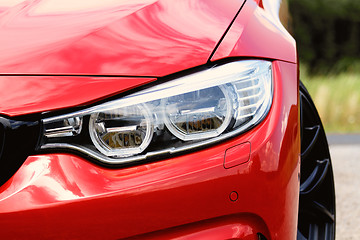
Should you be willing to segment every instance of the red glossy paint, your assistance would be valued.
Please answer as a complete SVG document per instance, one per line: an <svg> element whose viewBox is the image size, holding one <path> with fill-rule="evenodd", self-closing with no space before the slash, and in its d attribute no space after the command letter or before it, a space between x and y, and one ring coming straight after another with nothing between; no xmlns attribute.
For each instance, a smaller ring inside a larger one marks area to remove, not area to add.
<svg viewBox="0 0 360 240"><path fill-rule="evenodd" d="M246 142L232 147L228 149L225 151L224 162L224 168L228 169L229 168L234 167L238 165L246 163L250 158L251 148L251 144L250 142Z"/></svg>
<svg viewBox="0 0 360 240"><path fill-rule="evenodd" d="M37 239L41 238L112 239L135 236L157 239L168 239L175 236L184 238L198 236L208 237L213 236L254 239L258 230L270 239L295 239L296 235L299 182L298 178L300 143L298 119L298 90L297 65L293 63L274 61L274 100L269 114L257 127L237 137L203 150L155 162L122 169L107 169L74 155L64 154L30 155L19 170L7 183L0 187L0 217L1 235L3 239L16 238ZM225 150L245 142L251 142L251 156L248 162L228 169L223 167ZM230 201L229 196L234 190L239 194L238 201Z"/></svg>
<svg viewBox="0 0 360 240"><path fill-rule="evenodd" d="M251 240L258 240L258 236L257 233L262 232L266 232L268 231L263 221L259 218L250 214L244 214L242 215L232 215L190 224L183 226L155 232L134 237L129 239L149 240L156 239L177 239L181 240L190 239L202 239L211 240L228 239Z"/></svg>
<svg viewBox="0 0 360 240"><path fill-rule="evenodd" d="M225 58L242 56L243 57L256 57L283 60L294 63L297 63L297 58L295 41L283 26L278 25L265 10L252 1L247 1L244 5L229 31L211 59L213 61Z"/></svg>
<svg viewBox="0 0 360 240"><path fill-rule="evenodd" d="M0 3L0 8L2 12L0 16L0 74L42 74L111 75L162 76L200 65L205 64L216 45L242 5L243 0L201 0L197 1L189 0L172 1L168 0L143 0L121 1L108 0L100 1L39 0L35 1L21 1Z"/></svg>
<svg viewBox="0 0 360 240"><path fill-rule="evenodd" d="M9 116L16 116L66 108L88 104L150 82L157 79L151 78L110 77L84 77L70 76L68 77L62 76L0 76L0 94L1 98L0 105L0 113Z"/></svg>

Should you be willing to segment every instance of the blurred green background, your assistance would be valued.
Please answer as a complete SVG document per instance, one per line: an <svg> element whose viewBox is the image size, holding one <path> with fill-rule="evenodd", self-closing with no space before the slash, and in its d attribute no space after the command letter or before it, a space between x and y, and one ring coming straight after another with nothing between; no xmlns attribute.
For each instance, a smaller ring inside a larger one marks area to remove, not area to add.
<svg viewBox="0 0 360 240"><path fill-rule="evenodd" d="M325 128L328 133L360 133L360 0L288 0L291 17L292 33L297 41L300 63L300 77L311 94L320 114Z"/></svg>

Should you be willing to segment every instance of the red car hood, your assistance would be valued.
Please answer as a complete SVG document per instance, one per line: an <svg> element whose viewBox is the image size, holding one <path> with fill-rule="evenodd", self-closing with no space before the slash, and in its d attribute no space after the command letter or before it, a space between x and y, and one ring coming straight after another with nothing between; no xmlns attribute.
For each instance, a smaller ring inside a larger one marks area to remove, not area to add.
<svg viewBox="0 0 360 240"><path fill-rule="evenodd" d="M162 76L206 63L215 47L240 8L244 1L232 0L175 0L141 0L117 1L113 0L95 1L45 0L35 0L25 1L11 0L0 2L0 74L59 75L106 75L139 76Z"/></svg>

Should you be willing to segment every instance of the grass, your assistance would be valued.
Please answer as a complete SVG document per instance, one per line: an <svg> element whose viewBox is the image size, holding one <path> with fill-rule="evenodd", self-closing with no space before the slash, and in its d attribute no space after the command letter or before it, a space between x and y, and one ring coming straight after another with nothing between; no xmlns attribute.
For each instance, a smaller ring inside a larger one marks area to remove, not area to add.
<svg viewBox="0 0 360 240"><path fill-rule="evenodd" d="M360 72L350 72L336 74L320 75L312 76L307 73L306 68L302 66L300 70L301 72L301 79L310 93L314 101L319 113L326 131L329 133L360 133Z"/></svg>

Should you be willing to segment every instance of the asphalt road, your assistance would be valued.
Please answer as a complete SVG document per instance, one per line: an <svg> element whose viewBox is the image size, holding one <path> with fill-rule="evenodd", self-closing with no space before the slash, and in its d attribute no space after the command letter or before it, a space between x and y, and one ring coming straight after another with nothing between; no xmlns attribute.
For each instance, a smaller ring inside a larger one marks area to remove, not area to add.
<svg viewBox="0 0 360 240"><path fill-rule="evenodd" d="M354 240L360 239L360 135L328 135L328 139L333 166L335 180L336 198L336 220L337 224L336 229L336 240Z"/></svg>

